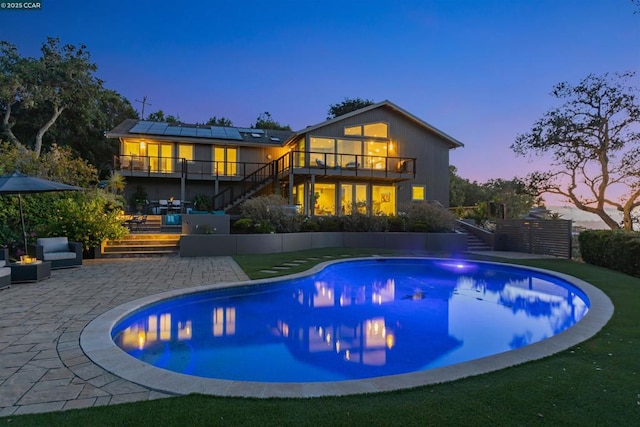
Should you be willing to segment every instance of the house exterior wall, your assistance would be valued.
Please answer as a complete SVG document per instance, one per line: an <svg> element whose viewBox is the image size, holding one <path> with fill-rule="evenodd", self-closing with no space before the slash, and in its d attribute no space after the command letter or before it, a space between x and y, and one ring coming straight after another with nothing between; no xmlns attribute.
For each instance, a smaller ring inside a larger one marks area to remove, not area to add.
<svg viewBox="0 0 640 427"><path fill-rule="evenodd" d="M449 207L449 145L441 138L403 115L388 108L379 108L332 123L326 126L309 132L308 136L344 137L344 127L376 122L383 122L389 124L389 139L393 144L393 149L388 152L388 157L410 157L417 158L415 178L397 184L397 196L399 204L412 202L412 185L424 185L426 189L426 200L436 200L446 207Z"/></svg>
<svg viewBox="0 0 640 427"><path fill-rule="evenodd" d="M190 201L197 195L204 195L212 198L230 188L236 188L216 198L216 205L226 206L226 195L244 191L239 183L246 176L293 150L299 149L301 140L306 153L310 152L310 139L315 136L336 139L388 142L387 161L375 163L383 168L373 167L372 154L357 157L349 153L338 153L341 160L330 167L317 165L308 154L305 161L299 163L300 155L292 153L293 162L277 162L280 181L257 191L272 191L280 188L288 189L290 201L294 198L292 188L304 185L306 213L319 214L312 210L313 203L309 199L315 185L333 183L335 190L334 214L339 214L344 193L340 193L341 184L346 184L343 188L367 186L368 212L377 213L373 198L374 184L378 199L388 203L390 196L396 212L405 204L412 201L414 185L425 189L424 199L437 201L445 207L449 205L449 150L461 144L398 107L386 101L303 130L294 135L287 145L278 145L279 138L269 140L269 133L263 133L263 138L254 137L250 131L244 130L243 140L223 139L205 139L129 134L133 124L123 122L121 130L116 132L121 141L120 152L123 158L127 157L132 165L133 161L124 148L124 140L152 143L172 144L173 170L161 171L148 169L151 163L159 160L147 158L138 161L146 162L146 168L122 168L127 184L125 195L128 201L138 185L145 187L150 201L174 198ZM235 174L217 174L214 159L214 147L234 148L237 152ZM372 138L365 136L345 136L345 127L369 124L379 122L386 123L388 127L388 138ZM178 157L178 144L190 144L194 146L193 159L185 164ZM412 163L408 171L395 168L406 163L405 159ZM350 157L358 160L356 168L348 166ZM382 190L383 187L394 187L393 192ZM356 203L355 196L347 204ZM293 134L288 133L282 143ZM286 170L290 166L298 170Z"/></svg>

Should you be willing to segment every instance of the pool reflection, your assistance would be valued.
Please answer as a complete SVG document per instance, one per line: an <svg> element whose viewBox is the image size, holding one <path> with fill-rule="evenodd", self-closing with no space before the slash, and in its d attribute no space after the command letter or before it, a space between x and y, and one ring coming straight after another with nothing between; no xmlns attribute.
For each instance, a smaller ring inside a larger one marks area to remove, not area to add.
<svg viewBox="0 0 640 427"><path fill-rule="evenodd" d="M151 306L123 321L113 332L115 343L133 356L162 368L197 376L253 381L331 381L391 375L436 367L498 353L543 339L569 327L585 315L588 309L578 291L552 283L549 277L523 275L522 270L502 267L478 268L474 263L454 263L451 268L444 268L431 260L385 260L348 262L334 265L311 277L267 285L190 295Z"/></svg>

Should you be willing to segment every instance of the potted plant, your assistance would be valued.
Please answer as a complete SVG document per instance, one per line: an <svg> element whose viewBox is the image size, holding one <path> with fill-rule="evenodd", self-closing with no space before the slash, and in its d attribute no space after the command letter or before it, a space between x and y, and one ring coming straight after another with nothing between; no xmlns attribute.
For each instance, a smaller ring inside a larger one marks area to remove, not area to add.
<svg viewBox="0 0 640 427"><path fill-rule="evenodd" d="M199 211L203 211L207 212L211 210L212 202L211 197L208 196L203 194L198 194L194 197L193 202L193 204L194 210Z"/></svg>
<svg viewBox="0 0 640 427"><path fill-rule="evenodd" d="M148 203L147 199L148 195L144 186L138 185L135 192L131 195L131 203L135 208L136 212L142 213L142 210L147 203Z"/></svg>

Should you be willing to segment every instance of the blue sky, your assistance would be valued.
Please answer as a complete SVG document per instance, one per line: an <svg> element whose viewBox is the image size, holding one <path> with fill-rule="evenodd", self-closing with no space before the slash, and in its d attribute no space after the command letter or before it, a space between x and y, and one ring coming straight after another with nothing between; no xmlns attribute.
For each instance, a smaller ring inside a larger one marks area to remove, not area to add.
<svg viewBox="0 0 640 427"><path fill-rule="evenodd" d="M510 179L544 167L543 163L515 157L509 148L518 133L523 133L556 102L549 94L553 85L562 81L577 83L587 75L640 69L640 12L630 0L451 0L447 1L377 0L165 1L41 0L42 9L31 11L0 10L0 38L16 45L24 56L38 56L40 47L47 36L60 37L63 43L86 44L106 86L126 96L139 111L144 95L151 104L144 113L160 109L187 122L206 121L211 115L229 117L236 126L249 126L265 110L276 120L297 130L325 120L329 106L350 97L391 101L466 144L450 154L462 177L483 182L492 178Z"/></svg>

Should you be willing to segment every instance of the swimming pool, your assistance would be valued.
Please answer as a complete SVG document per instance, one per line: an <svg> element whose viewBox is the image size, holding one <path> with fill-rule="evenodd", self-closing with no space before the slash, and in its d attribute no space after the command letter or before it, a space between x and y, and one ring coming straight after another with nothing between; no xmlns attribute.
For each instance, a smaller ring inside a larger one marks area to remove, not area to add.
<svg viewBox="0 0 640 427"><path fill-rule="evenodd" d="M550 341L558 334L570 332L586 321L600 295L590 285L543 271L492 263L416 258L368 258L335 263L315 269L309 274L215 290L201 288L137 302L136 309L124 308L111 315L109 336L122 350L112 356L123 362L122 356L129 358L134 370L156 366L153 376L168 378L182 390L237 395L289 395L293 385L304 385L311 395L326 394L322 390L334 389L332 395L386 389L390 383L401 381L392 388L410 387L423 382L425 375L437 380L444 370L456 369L457 375L464 376L470 362L480 363L485 371L516 363L524 349ZM538 351L524 351L525 361L531 358ZM187 377L195 384L186 386ZM337 393L335 384L343 384ZM558 352L556 340L552 346Z"/></svg>

